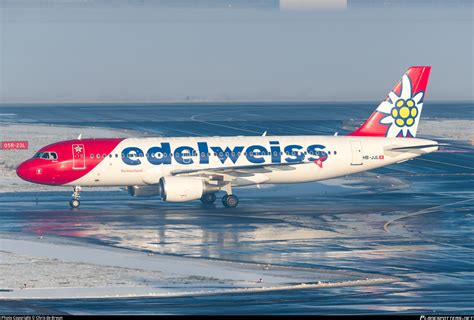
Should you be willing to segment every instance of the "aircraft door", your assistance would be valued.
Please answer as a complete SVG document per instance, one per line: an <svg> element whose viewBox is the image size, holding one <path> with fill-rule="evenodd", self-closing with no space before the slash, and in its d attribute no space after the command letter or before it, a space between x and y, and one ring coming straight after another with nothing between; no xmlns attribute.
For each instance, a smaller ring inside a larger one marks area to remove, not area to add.
<svg viewBox="0 0 474 320"><path fill-rule="evenodd" d="M350 142L351 146L352 158L351 165L361 165L363 164L362 159L363 161L362 154L362 146L360 141L356 140L351 140Z"/></svg>
<svg viewBox="0 0 474 320"><path fill-rule="evenodd" d="M85 161L85 149L83 144L72 144L72 168L75 170L82 170L86 168Z"/></svg>

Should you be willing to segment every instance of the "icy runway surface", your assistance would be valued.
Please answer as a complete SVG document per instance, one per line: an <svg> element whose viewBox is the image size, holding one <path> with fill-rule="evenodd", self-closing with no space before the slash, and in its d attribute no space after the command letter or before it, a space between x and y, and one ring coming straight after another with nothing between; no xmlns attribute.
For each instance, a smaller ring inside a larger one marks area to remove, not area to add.
<svg viewBox="0 0 474 320"><path fill-rule="evenodd" d="M450 104L427 104L420 125L420 137L428 137L452 144L448 152L440 152L376 171L318 183L237 189L242 204L234 210L226 210L219 206L201 206L198 202L170 204L153 199L131 198L123 190L85 189L80 210L70 210L67 206L71 191L28 188L25 192L19 184L13 193L4 189L0 196L0 298L0 313L97 313L320 313L453 313L472 314L474 297L473 174L472 131L462 130L473 125L472 104ZM48 107L0 107L0 113L9 115L1 118L2 133L13 139L35 129L36 124L74 127L73 136L83 126L92 126L106 134L128 132L146 136L224 135L281 134L345 134L370 114L374 104L341 106L334 104L312 104L282 105L260 104L256 106L239 105L75 106L77 117L65 117L66 108ZM35 149L16 155L3 151L2 158L9 156L7 172L13 160L33 154ZM7 174L8 179L14 183L15 175Z"/></svg>
<svg viewBox="0 0 474 320"><path fill-rule="evenodd" d="M144 254L135 251L92 245L80 245L53 238L45 241L36 241L12 238L8 239L3 238L0 256L5 263L4 271L0 277L0 283L7 285L0 294L0 299L71 298L154 296L193 296L207 294L244 292L248 293L255 292L311 288L318 288L376 284L392 282L398 279L379 275L373 276L367 273L309 268L285 267L262 264L235 262L161 255Z"/></svg>

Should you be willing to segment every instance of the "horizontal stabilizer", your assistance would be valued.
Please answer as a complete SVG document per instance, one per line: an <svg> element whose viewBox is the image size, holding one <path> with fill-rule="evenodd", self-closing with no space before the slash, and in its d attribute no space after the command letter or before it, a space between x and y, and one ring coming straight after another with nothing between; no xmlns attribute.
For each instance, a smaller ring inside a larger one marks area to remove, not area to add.
<svg viewBox="0 0 474 320"><path fill-rule="evenodd" d="M401 147L397 147L388 149L387 151L403 151L418 150L426 148L438 147L442 145L439 144L429 144L425 145L407 146Z"/></svg>

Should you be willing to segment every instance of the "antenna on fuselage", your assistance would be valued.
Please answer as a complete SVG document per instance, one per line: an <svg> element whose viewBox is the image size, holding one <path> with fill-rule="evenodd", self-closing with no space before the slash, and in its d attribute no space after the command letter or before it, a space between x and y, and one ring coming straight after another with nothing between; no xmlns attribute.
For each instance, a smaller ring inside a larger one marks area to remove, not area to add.
<svg viewBox="0 0 474 320"><path fill-rule="evenodd" d="M77 136L77 140L81 140L82 136L82 134L79 134L78 138Z"/></svg>
<svg viewBox="0 0 474 320"><path fill-rule="evenodd" d="M338 136L338 132L336 132L335 131L334 136Z"/></svg>
<svg viewBox="0 0 474 320"><path fill-rule="evenodd" d="M267 135L267 131L263 131L265 132L261 135L263 136L266 136Z"/></svg>

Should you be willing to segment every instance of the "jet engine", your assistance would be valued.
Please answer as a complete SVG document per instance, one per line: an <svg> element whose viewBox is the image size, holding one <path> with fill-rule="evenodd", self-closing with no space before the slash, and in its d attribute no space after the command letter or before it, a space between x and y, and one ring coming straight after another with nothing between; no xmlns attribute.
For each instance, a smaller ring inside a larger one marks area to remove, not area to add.
<svg viewBox="0 0 474 320"><path fill-rule="evenodd" d="M162 197L164 201L175 202L183 202L200 199L204 193L216 191L218 190L218 188L214 188L208 185L207 185L205 181L199 178L191 177L184 177L169 176L161 178L160 183L162 190L163 190Z"/></svg>

